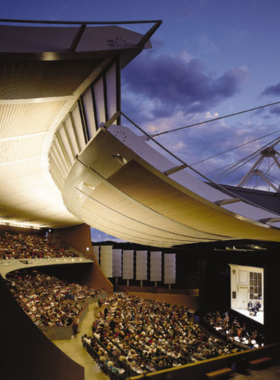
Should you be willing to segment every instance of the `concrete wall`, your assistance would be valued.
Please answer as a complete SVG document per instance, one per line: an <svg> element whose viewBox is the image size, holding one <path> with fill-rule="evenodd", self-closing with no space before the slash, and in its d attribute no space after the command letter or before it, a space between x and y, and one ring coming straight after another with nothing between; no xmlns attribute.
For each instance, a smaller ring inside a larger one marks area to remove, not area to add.
<svg viewBox="0 0 280 380"><path fill-rule="evenodd" d="M74 333L73 323L69 326L62 327L56 326L40 326L39 329L46 334L47 337L52 340L56 340L71 339L71 337ZM80 324L88 312L88 305L87 303L79 315L79 318Z"/></svg>
<svg viewBox="0 0 280 380"><path fill-rule="evenodd" d="M1 307L0 318L0 349L1 355L0 364L0 373L1 379L18 380L20 379L25 380L84 380L84 369L76 363L60 350L42 333L21 308L8 289L0 275L0 303Z"/></svg>
<svg viewBox="0 0 280 380"><path fill-rule="evenodd" d="M79 280L80 283L94 288L95 289L105 289L109 293L113 293L113 285L107 278L102 271L98 264L96 259L95 259L91 241L90 232L90 228L87 224L83 224L74 227L66 228L52 231L52 239L58 239L63 242L79 251L86 257L93 257L95 262L92 266L87 266L83 272L83 274Z"/></svg>

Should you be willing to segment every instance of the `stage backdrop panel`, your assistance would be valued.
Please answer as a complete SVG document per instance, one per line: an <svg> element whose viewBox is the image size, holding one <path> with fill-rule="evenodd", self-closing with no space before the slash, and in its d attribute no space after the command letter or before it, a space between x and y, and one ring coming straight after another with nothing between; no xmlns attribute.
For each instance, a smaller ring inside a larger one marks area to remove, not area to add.
<svg viewBox="0 0 280 380"><path fill-rule="evenodd" d="M113 249L113 277L121 277L122 275L122 250L120 249Z"/></svg>
<svg viewBox="0 0 280 380"><path fill-rule="evenodd" d="M150 254L150 280L153 281L161 281L162 279L162 252L156 251L151 251Z"/></svg>
<svg viewBox="0 0 280 380"><path fill-rule="evenodd" d="M174 253L170 253L168 254L164 254L164 283L167 284L175 284L176 282L176 254Z"/></svg>
<svg viewBox="0 0 280 380"><path fill-rule="evenodd" d="M147 251L136 251L136 280L147 280Z"/></svg>
<svg viewBox="0 0 280 380"><path fill-rule="evenodd" d="M113 250L113 246L101 246L100 257L101 264L101 268L103 272L107 277L112 278L113 276Z"/></svg>
<svg viewBox="0 0 280 380"><path fill-rule="evenodd" d="M127 280L134 279L134 250L123 250L123 271L122 278Z"/></svg>

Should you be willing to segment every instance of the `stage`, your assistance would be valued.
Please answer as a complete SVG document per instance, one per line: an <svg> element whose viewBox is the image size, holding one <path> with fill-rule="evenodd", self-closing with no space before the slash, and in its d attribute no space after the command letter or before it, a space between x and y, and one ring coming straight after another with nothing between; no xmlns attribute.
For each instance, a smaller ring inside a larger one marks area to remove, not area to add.
<svg viewBox="0 0 280 380"><path fill-rule="evenodd" d="M264 318L262 309L259 313L258 311L256 316L250 315L249 316L249 311L246 309L241 309L233 308L233 310L241 314L254 320L259 323L264 324Z"/></svg>

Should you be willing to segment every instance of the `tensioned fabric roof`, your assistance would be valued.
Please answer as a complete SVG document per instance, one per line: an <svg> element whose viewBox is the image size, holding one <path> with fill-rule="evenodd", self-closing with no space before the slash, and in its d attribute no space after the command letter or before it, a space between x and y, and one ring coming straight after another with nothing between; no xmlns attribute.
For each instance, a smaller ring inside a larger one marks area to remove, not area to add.
<svg viewBox="0 0 280 380"><path fill-rule="evenodd" d="M0 181L0 223L26 226L56 228L65 227L83 223L66 209L60 191L49 172L49 160L63 160L60 141L59 140L57 150L50 159L48 153L58 127L64 120L66 115L74 108L74 117L84 114L79 99L85 90L96 81L103 72L111 69L104 83L106 93L106 83L112 87L112 74L114 83L113 87L114 95L108 90L108 103L113 104L120 109L120 70L145 48L151 48L149 37L160 24L156 23L145 36L116 25L97 26L83 23L79 25L32 25L0 25ZM80 125L73 125L65 138L72 139L73 146L82 146ZM104 91L97 86L96 91L97 105L100 91ZM112 110L108 110L105 119L97 120L105 123Z"/></svg>

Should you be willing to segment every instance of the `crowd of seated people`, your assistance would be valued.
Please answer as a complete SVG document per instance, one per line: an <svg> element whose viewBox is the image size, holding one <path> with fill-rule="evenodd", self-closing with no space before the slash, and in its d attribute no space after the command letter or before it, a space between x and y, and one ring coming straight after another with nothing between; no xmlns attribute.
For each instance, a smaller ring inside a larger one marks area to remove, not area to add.
<svg viewBox="0 0 280 380"><path fill-rule="evenodd" d="M236 341L249 346L250 347L258 347L262 345L264 340L263 336L256 331L258 330L252 330L247 327L245 323L241 324L236 317L229 315L229 312L221 313L220 314L219 310L215 312L210 312L206 313L204 317L204 321L212 327L216 329L218 332L224 336L226 336L228 341Z"/></svg>
<svg viewBox="0 0 280 380"><path fill-rule="evenodd" d="M6 232L0 235L0 260L3 259L9 260L10 259L17 259L52 258L78 257L78 255L74 253L69 250L60 248L54 244L48 241L44 236L34 235L26 235L20 234L16 235L12 235Z"/></svg>
<svg viewBox="0 0 280 380"><path fill-rule="evenodd" d="M25 312L33 321L37 326L68 326L72 324L75 319L84 307L78 303L86 298L95 296L101 292L75 283L70 283L65 280L61 280L55 277L33 270L14 271L6 276L9 281L8 286L11 292Z"/></svg>
<svg viewBox="0 0 280 380"><path fill-rule="evenodd" d="M124 294L119 294L106 299L102 308L92 326L93 336L84 338L84 345L93 348L98 355L98 362L108 365L109 360L117 370L123 369L133 371L135 375L156 371L225 355L239 351L233 344L214 337L207 337L198 326L191 321L189 310L187 307L172 305L165 302L144 299Z"/></svg>

